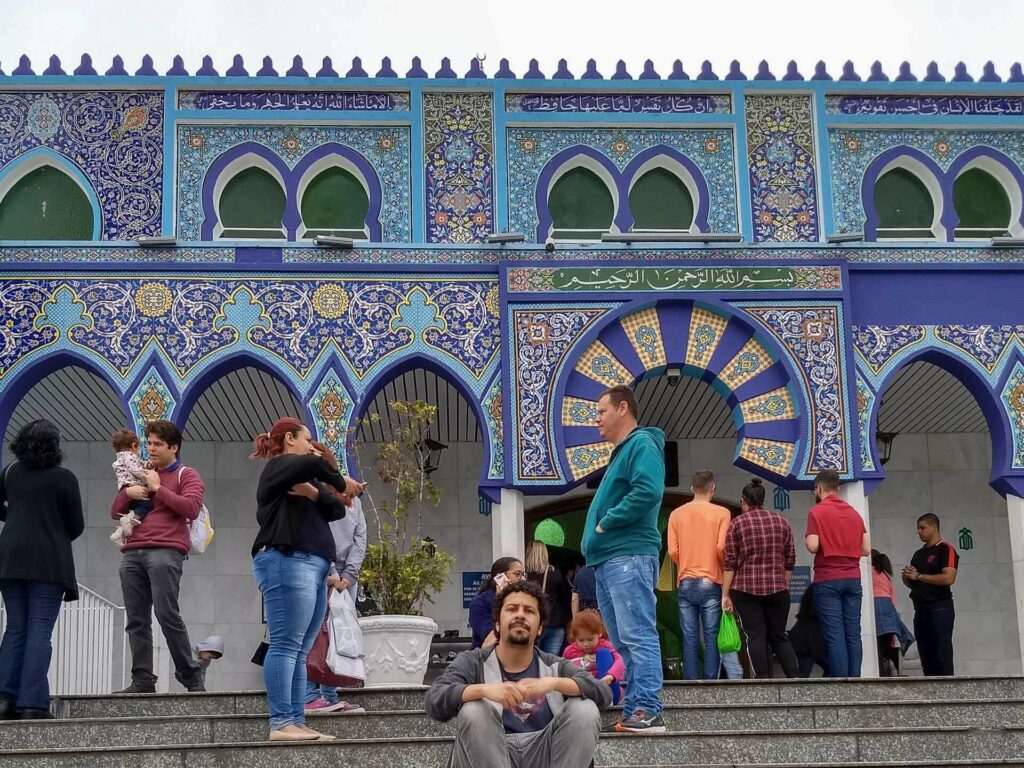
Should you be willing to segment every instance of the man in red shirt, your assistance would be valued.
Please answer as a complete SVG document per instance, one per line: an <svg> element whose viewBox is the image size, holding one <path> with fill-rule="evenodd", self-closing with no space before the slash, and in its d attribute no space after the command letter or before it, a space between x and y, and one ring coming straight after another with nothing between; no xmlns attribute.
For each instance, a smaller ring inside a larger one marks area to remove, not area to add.
<svg viewBox="0 0 1024 768"><path fill-rule="evenodd" d="M860 560L870 554L870 540L862 518L856 510L838 496L840 481L838 473L828 470L817 474L814 486L816 505L809 511L805 541L808 551L815 555L813 583L815 608L826 644L830 677L860 677L863 652L862 648L860 620L862 595Z"/></svg>
<svg viewBox="0 0 1024 768"><path fill-rule="evenodd" d="M126 628L132 655L132 685L119 693L154 693L157 679L153 672L152 613L156 615L168 644L168 648L176 669L175 678L190 692L205 692L203 671L193 655L187 628L180 614L178 599L183 563L190 549L188 522L198 517L204 500L205 486L197 470L182 465L178 458L183 435L171 421L150 421L144 429L150 460L154 468L147 473L147 485L122 487L111 505L111 517L116 520L127 513L132 500L150 499L153 507L122 547L123 557L119 571L126 613Z"/></svg>

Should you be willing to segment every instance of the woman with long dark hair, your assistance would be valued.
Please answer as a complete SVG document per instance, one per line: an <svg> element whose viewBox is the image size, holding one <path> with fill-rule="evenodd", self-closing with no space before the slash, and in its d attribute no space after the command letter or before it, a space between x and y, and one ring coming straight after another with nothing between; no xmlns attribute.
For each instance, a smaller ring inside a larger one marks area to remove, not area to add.
<svg viewBox="0 0 1024 768"><path fill-rule="evenodd" d="M264 663L264 676L270 712L270 741L334 740L305 726L304 708L307 684L306 660L326 611L328 570L336 552L329 523L345 516L345 499L327 491L322 484L328 484L350 498L362 490L362 485L335 472L324 459L312 453L311 432L296 418L279 419L270 431L255 438L252 458L269 459L261 474L256 496L259 531L252 549L254 574L264 600L268 626L269 646Z"/></svg>
<svg viewBox="0 0 1024 768"><path fill-rule="evenodd" d="M7 623L0 650L0 719L49 719L50 696L47 676L52 653L51 637L62 603L78 600L78 589L71 543L83 533L84 521L78 480L71 471L60 466L63 459L58 428L46 419L25 424L10 447L17 460L4 468L0 477L0 521L5 522L0 537L0 587L7 616Z"/></svg>
<svg viewBox="0 0 1024 768"><path fill-rule="evenodd" d="M879 672L881 677L898 676L901 651L909 647L914 640L913 636L903 622L896 608L894 587L892 582L893 570L889 557L876 549L871 549L871 556L874 608L878 652Z"/></svg>
<svg viewBox="0 0 1024 768"><path fill-rule="evenodd" d="M469 609L469 620L472 630L472 648L486 647L497 643L493 633L494 625L492 611L494 600L508 585L522 580L525 575L524 565L519 559L512 557L498 558L492 565L489 574L482 582L477 596L471 601Z"/></svg>
<svg viewBox="0 0 1024 768"><path fill-rule="evenodd" d="M795 563L795 549L792 528L782 515L764 509L765 489L760 479L755 478L742 489L741 506L742 514L732 521L727 534L724 561L723 610L737 613L742 630L747 635L747 648L754 676L760 678L771 677L769 644L781 664L786 677L797 677L799 673L796 657L786 631L790 605L789 583Z"/></svg>

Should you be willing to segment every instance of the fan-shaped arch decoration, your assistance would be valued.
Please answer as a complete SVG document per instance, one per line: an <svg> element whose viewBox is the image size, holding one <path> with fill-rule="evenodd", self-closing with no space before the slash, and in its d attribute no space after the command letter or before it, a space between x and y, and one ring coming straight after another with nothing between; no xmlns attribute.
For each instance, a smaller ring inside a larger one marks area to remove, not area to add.
<svg viewBox="0 0 1024 768"><path fill-rule="evenodd" d="M596 426L597 400L606 389L617 384L631 385L643 377L662 373L669 367L678 367L684 374L707 380L729 403L737 429L736 464L777 481L794 475L800 466L806 409L798 383L792 379L779 349L744 317L716 304L670 301L635 309L605 324L590 341L584 343L566 380L560 414L563 442L563 457L568 476L578 482L607 464L613 447L601 439Z"/></svg>

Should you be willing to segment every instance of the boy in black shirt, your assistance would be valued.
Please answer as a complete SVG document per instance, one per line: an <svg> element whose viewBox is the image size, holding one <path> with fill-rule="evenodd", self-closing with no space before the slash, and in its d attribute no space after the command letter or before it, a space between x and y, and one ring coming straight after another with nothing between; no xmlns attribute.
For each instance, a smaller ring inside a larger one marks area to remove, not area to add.
<svg viewBox="0 0 1024 768"><path fill-rule="evenodd" d="M951 586L956 580L959 556L954 547L941 539L939 517L928 512L917 520L917 534L925 545L914 554L910 564L902 570L902 582L910 588L910 595L915 607L914 628L924 676L952 676L954 672L952 637L955 615Z"/></svg>

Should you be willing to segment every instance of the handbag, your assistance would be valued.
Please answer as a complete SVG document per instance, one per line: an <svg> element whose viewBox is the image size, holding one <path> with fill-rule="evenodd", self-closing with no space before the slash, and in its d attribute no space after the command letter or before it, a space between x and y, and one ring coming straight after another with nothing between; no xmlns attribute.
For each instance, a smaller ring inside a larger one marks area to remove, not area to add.
<svg viewBox="0 0 1024 768"><path fill-rule="evenodd" d="M723 612L721 616L720 626L717 640L718 648L721 653L732 653L739 652L741 645L741 640L738 626L735 618L729 613Z"/></svg>
<svg viewBox="0 0 1024 768"><path fill-rule="evenodd" d="M328 612L321 625L307 658L307 678L314 683L336 687L353 688L361 688L364 684L363 678L348 674L339 674L333 669L329 658L331 654L331 628L332 614L340 604L336 601L329 601ZM358 657L358 666L362 667L362 659ZM353 664L351 668L353 672L358 671Z"/></svg>
<svg viewBox="0 0 1024 768"><path fill-rule="evenodd" d="M205 504L202 504L197 519L188 522L190 544L189 555L205 553L215 534L212 524L209 511ZM186 467L182 467L178 472L179 489L182 475Z"/></svg>
<svg viewBox="0 0 1024 768"><path fill-rule="evenodd" d="M268 629L263 640L258 646L251 659L252 664L263 667L269 648L268 635L269 629Z"/></svg>

